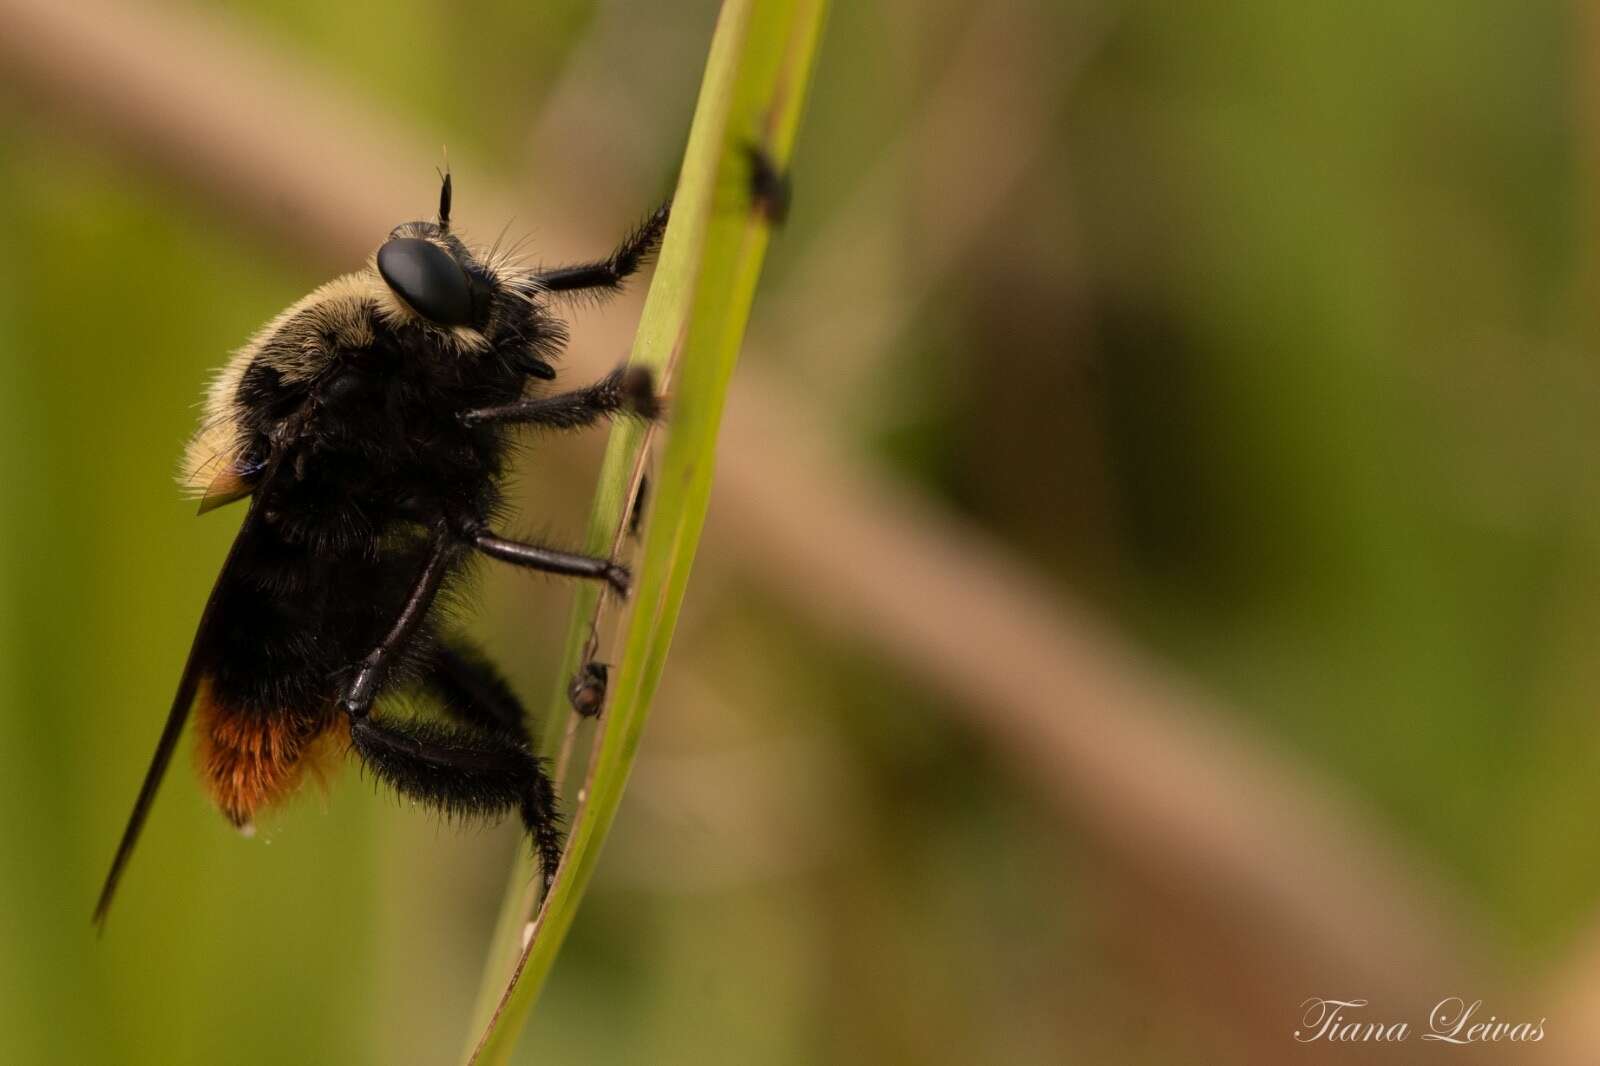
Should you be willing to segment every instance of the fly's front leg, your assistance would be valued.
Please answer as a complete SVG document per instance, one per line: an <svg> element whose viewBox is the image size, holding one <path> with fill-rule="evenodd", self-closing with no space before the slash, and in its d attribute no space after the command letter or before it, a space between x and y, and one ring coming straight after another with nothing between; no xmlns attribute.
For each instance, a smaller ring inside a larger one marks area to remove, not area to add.
<svg viewBox="0 0 1600 1066"><path fill-rule="evenodd" d="M661 206L642 224L626 237L607 259L541 272L537 277L538 286L547 291L558 292L581 290L609 293L619 290L624 281L649 261L659 246L669 219L671 205L669 201Z"/></svg>
<svg viewBox="0 0 1600 1066"><path fill-rule="evenodd" d="M438 592L446 573L449 556L455 545L442 528L435 533L424 565L399 615L385 636L362 661L339 703L352 720L365 717L371 707L390 661L394 655L416 632Z"/></svg>
<svg viewBox="0 0 1600 1066"><path fill-rule="evenodd" d="M655 392L654 375L649 368L641 366L621 367L594 384L568 392L496 406L466 410L457 417L468 427L487 423L528 424L566 430L584 428L602 419L624 414L650 419L659 417L660 401Z"/></svg>

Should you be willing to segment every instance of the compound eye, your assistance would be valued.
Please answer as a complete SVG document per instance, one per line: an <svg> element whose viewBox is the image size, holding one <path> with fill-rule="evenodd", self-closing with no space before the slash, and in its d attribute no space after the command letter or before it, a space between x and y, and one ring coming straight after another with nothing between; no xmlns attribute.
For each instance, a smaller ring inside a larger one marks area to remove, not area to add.
<svg viewBox="0 0 1600 1066"><path fill-rule="evenodd" d="M435 323L453 326L470 324L472 317L472 293L467 277L455 259L438 246L420 238L395 238L386 242L377 252L377 263L380 274L391 289L417 312Z"/></svg>

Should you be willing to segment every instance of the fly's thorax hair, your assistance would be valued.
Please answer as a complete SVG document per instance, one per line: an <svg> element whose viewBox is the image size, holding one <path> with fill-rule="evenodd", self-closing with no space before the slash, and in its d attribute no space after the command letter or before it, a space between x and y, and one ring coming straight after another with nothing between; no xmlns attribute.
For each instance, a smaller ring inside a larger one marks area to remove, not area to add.
<svg viewBox="0 0 1600 1066"><path fill-rule="evenodd" d="M204 397L201 424L186 448L177 481L189 497L213 499L238 489L246 473L238 465L246 443L241 432L244 415L239 399L240 386L247 372L254 366L270 367L287 386L311 380L330 365L339 349L360 349L373 341L372 307L376 288L386 288L373 271L360 271L331 280L278 314L252 336L214 376Z"/></svg>
<svg viewBox="0 0 1600 1066"><path fill-rule="evenodd" d="M203 508L247 494L250 471L243 459L250 441L246 427L250 414L241 398L241 387L252 370L270 370L285 389L312 380L330 367L340 353L370 348L378 331L413 334L423 342L409 347L437 353L443 361L458 363L483 358L508 343L530 349L535 356L550 356L565 342L565 326L545 313L538 275L519 260L513 250L469 248L460 238L429 222L409 222L393 229L389 238L419 238L439 247L460 265L483 302L481 319L471 325L441 325L418 313L387 284L378 270L375 251L363 268L322 285L269 321L216 373L205 395L201 424L187 446L177 478L187 497L202 499Z"/></svg>

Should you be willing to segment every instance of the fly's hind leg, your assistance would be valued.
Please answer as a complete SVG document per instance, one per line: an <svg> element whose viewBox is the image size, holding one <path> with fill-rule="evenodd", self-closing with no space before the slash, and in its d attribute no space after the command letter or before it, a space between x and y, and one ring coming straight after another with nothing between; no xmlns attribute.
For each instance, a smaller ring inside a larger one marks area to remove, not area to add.
<svg viewBox="0 0 1600 1066"><path fill-rule="evenodd" d="M499 671L482 651L463 640L455 638L443 642L432 650L422 678L423 688L439 699L446 714L465 724L506 733L531 748L532 742L523 705Z"/></svg>
<svg viewBox="0 0 1600 1066"><path fill-rule="evenodd" d="M350 715L351 744L367 768L397 792L450 813L493 817L517 809L538 853L546 889L552 881L561 855L562 841L553 786L542 764L525 743L498 729L390 719L371 715Z"/></svg>
<svg viewBox="0 0 1600 1066"><path fill-rule="evenodd" d="M445 713L470 729L481 729L493 735L514 741L524 752L533 750L525 707L495 666L480 649L457 637L442 643L433 650L421 681L423 689L438 699ZM547 886L561 855L562 841L554 789L541 760L534 758L530 790L524 796L519 810L539 856Z"/></svg>

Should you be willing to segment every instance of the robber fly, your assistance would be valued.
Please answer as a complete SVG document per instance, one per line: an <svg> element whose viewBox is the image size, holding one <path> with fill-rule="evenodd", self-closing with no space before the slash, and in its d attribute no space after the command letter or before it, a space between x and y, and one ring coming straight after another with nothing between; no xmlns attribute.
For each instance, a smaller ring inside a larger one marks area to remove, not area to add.
<svg viewBox="0 0 1600 1066"><path fill-rule="evenodd" d="M655 381L644 368L625 368L573 392L540 393L567 338L550 304L559 293L616 291L658 248L669 214L664 205L603 260L551 270L527 270L499 251L471 248L450 230L452 179L444 175L437 219L398 226L362 269L325 284L266 324L222 369L207 395L202 423L187 450L180 479L205 511L247 497L249 507L202 614L165 726L97 904L94 920L101 923L187 720L194 715L199 773L214 803L233 824L248 830L257 814L288 796L310 768L347 750L397 792L449 813L493 816L518 812L549 882L560 856L561 838L552 783L533 751L523 707L494 665L450 627L439 604L478 554L543 572L598 580L625 594L629 573L615 561L506 538L496 530L516 427L575 429L617 415L657 416ZM439 722L396 716L384 698L398 692L419 692L443 710Z"/></svg>

